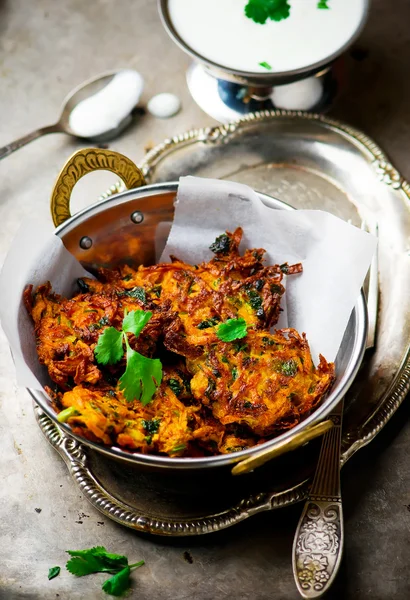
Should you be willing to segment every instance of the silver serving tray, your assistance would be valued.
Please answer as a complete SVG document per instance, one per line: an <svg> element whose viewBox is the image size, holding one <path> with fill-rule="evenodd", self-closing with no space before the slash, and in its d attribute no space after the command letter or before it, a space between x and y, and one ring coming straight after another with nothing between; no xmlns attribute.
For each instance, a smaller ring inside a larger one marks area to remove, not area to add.
<svg viewBox="0 0 410 600"><path fill-rule="evenodd" d="M410 388L410 321L409 317L410 279L410 255L408 245L410 229L410 188L377 145L360 131L323 116L285 111L268 111L249 115L233 123L212 128L192 130L163 142L148 153L140 165L148 182L174 181L184 174L235 180L299 208L323 209L358 225L362 220L379 226L379 270L380 292L376 348L365 359L357 377L345 400L344 428L342 444L342 465L358 450L370 442L391 418ZM137 530L164 535L194 535L223 529L262 511L282 507L305 499L315 464L318 445L313 443L272 463L252 474L223 482L218 500L206 494L206 480L193 482L183 478L167 481L163 475L138 473L100 456L64 434L40 409L35 409L42 432L64 459L76 483L94 506L108 517ZM122 189L118 183L101 197L105 197Z"/></svg>

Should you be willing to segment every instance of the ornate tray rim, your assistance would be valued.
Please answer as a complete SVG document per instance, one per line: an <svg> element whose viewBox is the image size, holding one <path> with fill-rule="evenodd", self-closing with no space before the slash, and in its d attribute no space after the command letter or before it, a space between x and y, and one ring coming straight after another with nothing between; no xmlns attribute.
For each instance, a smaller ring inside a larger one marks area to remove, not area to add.
<svg viewBox="0 0 410 600"><path fill-rule="evenodd" d="M236 505L221 513L192 520L179 519L164 521L153 519L138 513L133 508L118 501L97 482L87 464L87 452L85 446L63 433L40 408L35 407L36 419L45 437L64 460L74 480L91 504L110 519L141 532L170 536L185 536L209 533L229 527L259 512L284 507L306 499L309 487L309 480L304 481L292 488L278 493L262 493L243 499ZM250 124L287 119L298 119L316 122L340 134L368 154L379 180L405 196L410 207L410 185L390 162L383 150L370 138L359 130L334 119L322 115L297 111L273 110L252 113L230 123L205 128L193 129L164 140L146 154L139 166L149 183L154 183L152 176L156 165L168 154L181 147L199 142L211 143L227 137ZM343 436L341 462L342 466L361 448L369 444L387 423L403 401L410 389L410 345L393 382L380 401L378 406L363 425L357 431L357 437L352 433ZM118 182L98 198L104 199L123 190L123 182Z"/></svg>

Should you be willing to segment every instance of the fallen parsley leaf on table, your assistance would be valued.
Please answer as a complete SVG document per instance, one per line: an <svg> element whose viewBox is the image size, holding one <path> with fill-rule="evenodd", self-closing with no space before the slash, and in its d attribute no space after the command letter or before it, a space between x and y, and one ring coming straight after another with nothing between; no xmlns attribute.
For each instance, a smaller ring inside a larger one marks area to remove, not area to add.
<svg viewBox="0 0 410 600"><path fill-rule="evenodd" d="M217 337L221 340L225 342L230 342L239 339L244 338L247 334L247 327L246 322L242 317L237 319L229 319L224 323L220 324L217 329Z"/></svg>
<svg viewBox="0 0 410 600"><path fill-rule="evenodd" d="M59 566L55 566L50 568L48 574L48 579L50 580L56 577L60 574L61 569Z"/></svg>
<svg viewBox="0 0 410 600"><path fill-rule="evenodd" d="M102 586L102 589L107 593L116 596L120 595L129 588L129 584L130 568L127 566L116 574L110 578L106 580Z"/></svg>
<svg viewBox="0 0 410 600"><path fill-rule="evenodd" d="M99 572L107 572L114 575L106 580L101 588L107 593L118 596L125 592L130 586L130 574L132 568L137 568L145 564L143 560L130 565L126 556L108 553L104 547L100 546L94 548L77 551L70 550L66 552L72 557L67 563L66 567L69 572L74 575L79 577Z"/></svg>
<svg viewBox="0 0 410 600"><path fill-rule="evenodd" d="M136 310L129 313L125 313L121 331L111 327L106 328L99 338L94 352L97 362L104 365L118 363L124 355L124 341L126 346L126 369L119 381L119 385L127 401L131 402L136 399L141 401L145 405L150 402L157 388L162 380L162 365L160 360L148 358L133 350L129 344L127 333L130 333L137 337L153 315L151 311Z"/></svg>

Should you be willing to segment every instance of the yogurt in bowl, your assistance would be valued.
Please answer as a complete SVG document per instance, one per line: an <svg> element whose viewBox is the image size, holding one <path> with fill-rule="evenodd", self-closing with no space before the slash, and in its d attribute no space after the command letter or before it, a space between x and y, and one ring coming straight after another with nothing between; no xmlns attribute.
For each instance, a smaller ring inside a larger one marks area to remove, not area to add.
<svg viewBox="0 0 410 600"><path fill-rule="evenodd" d="M265 24L257 23L245 15L246 0L168 0L167 4L168 18L174 34L186 49L204 61L226 69L244 73L263 74L280 74L309 69L329 61L342 52L358 33L364 23L368 0L328 0L326 9L318 8L318 0L290 0L290 14L288 18L278 21L268 19Z"/></svg>

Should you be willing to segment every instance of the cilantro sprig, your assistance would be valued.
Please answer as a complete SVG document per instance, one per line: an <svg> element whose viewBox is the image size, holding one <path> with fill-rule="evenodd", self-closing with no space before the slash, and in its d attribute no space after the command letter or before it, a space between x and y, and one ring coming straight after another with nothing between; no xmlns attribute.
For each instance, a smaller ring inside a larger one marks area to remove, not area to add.
<svg viewBox="0 0 410 600"><path fill-rule="evenodd" d="M261 24L265 24L268 19L278 22L282 20L287 19L290 15L291 5L289 0L249 0L248 1L245 7L245 15L256 23ZM329 9L329 0L316 0L318 9Z"/></svg>
<svg viewBox="0 0 410 600"><path fill-rule="evenodd" d="M225 322L219 325L216 331L217 337L221 340L225 342L229 342L240 339L244 338L247 334L247 326L246 321L242 318L237 318L235 319L229 319Z"/></svg>
<svg viewBox="0 0 410 600"><path fill-rule="evenodd" d="M152 311L135 310L125 314L121 330L111 327L106 328L99 338L94 352L97 362L103 365L112 365L118 363L124 356L124 342L126 347L126 370L119 380L119 386L127 401L131 402L137 399L144 405L149 403L162 380L162 365L160 360L148 358L131 348L128 339L127 333L132 333L136 338L152 317Z"/></svg>
<svg viewBox="0 0 410 600"><path fill-rule="evenodd" d="M72 558L67 562L66 567L69 572L74 575L80 577L94 573L101 572L106 572L114 575L106 580L101 588L107 593L116 596L122 595L130 586L130 579L131 569L137 568L145 564L143 560L130 565L126 556L109 553L103 546L98 546L92 548L78 551L68 550L67 552Z"/></svg>

